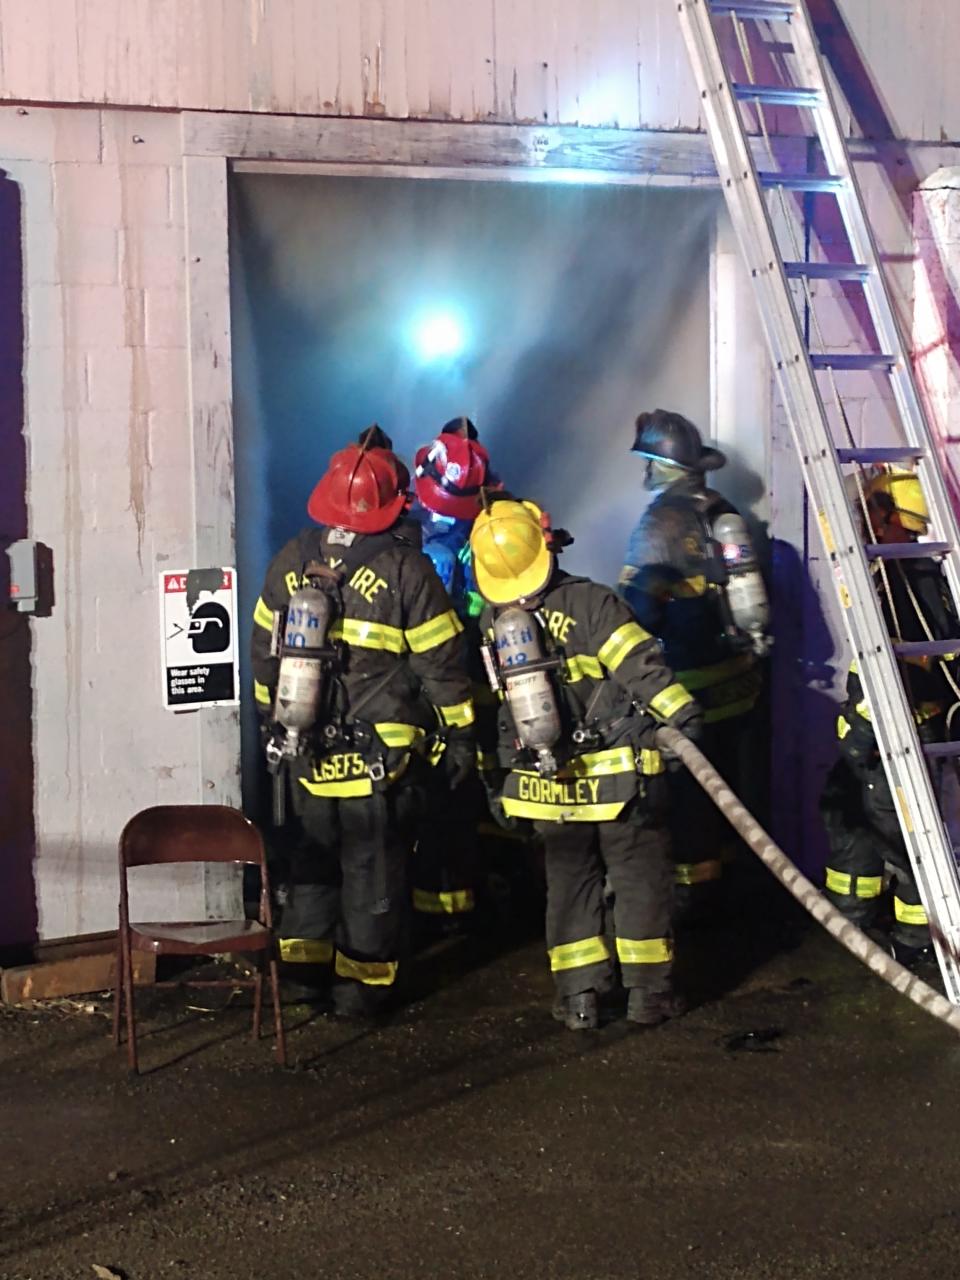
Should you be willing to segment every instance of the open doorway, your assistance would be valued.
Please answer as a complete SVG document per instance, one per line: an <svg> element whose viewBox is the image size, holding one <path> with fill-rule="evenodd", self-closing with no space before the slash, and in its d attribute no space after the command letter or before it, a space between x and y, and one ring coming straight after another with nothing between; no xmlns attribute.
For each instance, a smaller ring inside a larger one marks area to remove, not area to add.
<svg viewBox="0 0 960 1280"><path fill-rule="evenodd" d="M709 253L719 199L717 192L628 186L245 174L234 176L231 205L231 259L238 563L242 611L249 618L270 556L306 522L305 501L332 452L377 420L407 460L450 418L466 412L476 423L496 469L511 489L542 503L577 539L564 561L570 570L615 582L627 537L644 504L639 465L628 454L636 412L659 405L680 410L709 430L710 386ZM255 733L244 732L245 798L255 803L257 771ZM243 723L253 730L252 708L247 706Z"/></svg>

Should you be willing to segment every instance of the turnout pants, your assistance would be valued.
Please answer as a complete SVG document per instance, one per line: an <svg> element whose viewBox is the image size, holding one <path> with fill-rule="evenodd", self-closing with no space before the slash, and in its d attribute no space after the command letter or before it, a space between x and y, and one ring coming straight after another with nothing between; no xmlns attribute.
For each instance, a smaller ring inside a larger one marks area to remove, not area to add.
<svg viewBox="0 0 960 1280"><path fill-rule="evenodd" d="M825 873L825 896L849 919L865 929L877 925L883 905L885 865L892 869L893 916L892 937L906 947L924 947L930 942L927 916L922 905L902 837L890 790L881 765L867 772L862 780L842 758L831 770L820 802L831 850Z"/></svg>
<svg viewBox="0 0 960 1280"><path fill-rule="evenodd" d="M387 1001L394 989L405 944L409 914L408 865L412 847L417 801L414 789L400 785L366 796L339 798L312 796L295 783L293 804L302 831L291 860L288 895L280 926L280 957L289 964L331 965L336 982L360 984L371 1007Z"/></svg>
<svg viewBox="0 0 960 1280"><path fill-rule="evenodd" d="M535 825L544 842L547 886L546 940L557 993L564 997L590 990L605 992L614 986L618 961L624 987L654 992L669 991L673 951L670 927L672 908L672 885L668 837L658 820L635 799L613 821L555 823L538 821ZM605 937L604 876L611 880L615 898L612 924L613 948Z"/></svg>
<svg viewBox="0 0 960 1280"><path fill-rule="evenodd" d="M438 919L452 919L469 915L475 908L479 852L478 826L485 804L482 784L476 774L452 792L442 770L433 770L427 794L426 811L419 821L413 868L414 879L412 900L414 909L420 916Z"/></svg>
<svg viewBox="0 0 960 1280"><path fill-rule="evenodd" d="M734 845L736 837L729 824L709 797L684 767L669 776L672 857L676 884L688 898L716 890L723 871L722 854ZM747 716L739 716L705 726L698 747L736 793L740 793L738 761L741 737L750 721Z"/></svg>

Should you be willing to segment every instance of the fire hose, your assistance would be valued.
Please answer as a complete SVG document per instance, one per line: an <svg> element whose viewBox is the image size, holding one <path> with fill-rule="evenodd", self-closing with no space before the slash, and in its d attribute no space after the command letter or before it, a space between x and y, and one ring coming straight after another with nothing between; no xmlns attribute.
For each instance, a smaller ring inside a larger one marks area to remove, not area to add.
<svg viewBox="0 0 960 1280"><path fill-rule="evenodd" d="M838 911L798 869L740 801L697 747L677 730L661 727L656 734L660 746L679 759L752 851L805 910L853 955L890 986L925 1011L960 1032L960 1009L899 963Z"/></svg>

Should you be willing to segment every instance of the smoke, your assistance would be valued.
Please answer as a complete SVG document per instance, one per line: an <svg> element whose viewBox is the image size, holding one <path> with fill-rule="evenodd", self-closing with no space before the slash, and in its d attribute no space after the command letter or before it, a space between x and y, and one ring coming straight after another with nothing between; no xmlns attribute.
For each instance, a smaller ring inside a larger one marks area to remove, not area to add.
<svg viewBox="0 0 960 1280"><path fill-rule="evenodd" d="M615 581L629 532L644 505L640 462L628 454L636 412L659 405L679 410L706 428L709 407L708 245L718 203L712 193L644 188L385 179L246 176L237 179L234 203L234 355L237 385L238 503L240 524L254 519L260 532L247 551L246 575L259 579L269 554L306 522L304 502L331 453L373 421L381 424L407 459L451 417L466 412L477 424L497 470L512 490L541 502L578 540L566 557L568 569ZM463 350L430 360L411 338L411 327L433 311L462 318Z"/></svg>

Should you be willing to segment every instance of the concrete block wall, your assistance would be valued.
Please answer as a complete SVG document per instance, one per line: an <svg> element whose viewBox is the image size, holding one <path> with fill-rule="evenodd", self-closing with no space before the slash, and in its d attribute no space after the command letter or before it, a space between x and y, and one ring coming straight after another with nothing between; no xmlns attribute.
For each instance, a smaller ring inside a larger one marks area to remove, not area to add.
<svg viewBox="0 0 960 1280"><path fill-rule="evenodd" d="M173 715L161 709L157 575L162 568L193 564L192 458L187 379L187 333L179 118L171 114L4 106L0 111L0 163L22 191L26 323L25 380L31 534L53 550L56 603L51 617L33 621L37 849L35 879L40 936L61 936L110 928L116 921L116 839L127 817L148 804L200 800L197 715ZM163 919L204 912L202 878L196 869L137 873L137 910Z"/></svg>

